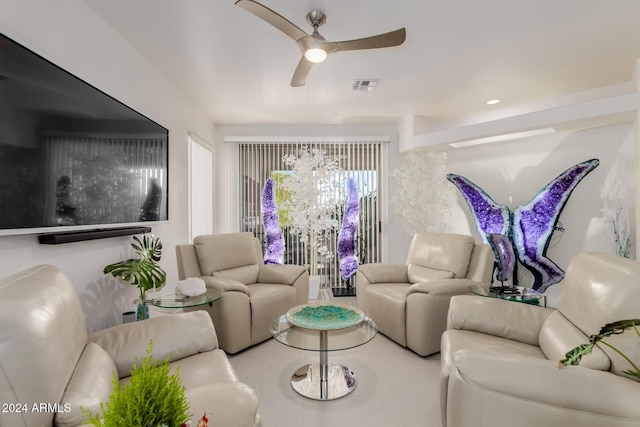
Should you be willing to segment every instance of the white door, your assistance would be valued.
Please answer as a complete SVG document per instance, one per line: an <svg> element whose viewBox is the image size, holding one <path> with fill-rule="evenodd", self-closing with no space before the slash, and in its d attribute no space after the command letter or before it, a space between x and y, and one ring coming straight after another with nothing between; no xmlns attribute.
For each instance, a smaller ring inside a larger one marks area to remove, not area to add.
<svg viewBox="0 0 640 427"><path fill-rule="evenodd" d="M214 173L215 151L210 145L191 134L189 137L189 169L190 173L189 180L189 240L192 241L195 236L206 234L213 234L213 227L214 219L213 215L214 199Z"/></svg>

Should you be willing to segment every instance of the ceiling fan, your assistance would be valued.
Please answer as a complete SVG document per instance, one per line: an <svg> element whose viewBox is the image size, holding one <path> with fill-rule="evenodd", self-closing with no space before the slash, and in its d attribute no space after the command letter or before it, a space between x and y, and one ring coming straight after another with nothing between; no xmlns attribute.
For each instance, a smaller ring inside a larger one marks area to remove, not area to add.
<svg viewBox="0 0 640 427"><path fill-rule="evenodd" d="M316 10L309 12L306 17L307 21L313 26L313 33L308 34L288 20L272 10L252 0L238 0L235 4L260 18L273 26L295 41L301 50L303 55L295 71L291 81L291 86L296 87L304 86L308 74L313 64L322 62L332 53L344 51L381 48L401 45L405 41L406 35L405 28L365 38L337 42L327 41L318 31L318 27L326 22L326 17L323 12Z"/></svg>

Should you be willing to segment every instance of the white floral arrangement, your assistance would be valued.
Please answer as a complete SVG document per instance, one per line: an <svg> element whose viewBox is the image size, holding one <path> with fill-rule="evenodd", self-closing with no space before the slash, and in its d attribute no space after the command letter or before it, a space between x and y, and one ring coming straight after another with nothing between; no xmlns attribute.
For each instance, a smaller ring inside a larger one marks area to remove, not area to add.
<svg viewBox="0 0 640 427"><path fill-rule="evenodd" d="M632 243L631 239L632 227L633 203L634 171L632 167L627 164L621 164L611 169L611 171L605 178L601 193L605 221L608 225L608 239L613 252L622 257L630 258L632 254Z"/></svg>
<svg viewBox="0 0 640 427"><path fill-rule="evenodd" d="M206 292L206 285L203 279L199 278L188 278L178 282L176 286L176 292L188 297L194 297L202 295Z"/></svg>
<svg viewBox="0 0 640 427"><path fill-rule="evenodd" d="M280 208L287 211L288 224L291 230L305 246L316 248L310 251L310 257L320 256L326 260L335 256L325 243L333 231L338 229L340 225L341 208L344 203L345 195L344 174L337 159L325 155L322 150L310 150L307 146L303 146L298 156L292 154L283 156L282 161L294 171L283 180L282 185L290 195ZM314 260L310 260L313 270Z"/></svg>
<svg viewBox="0 0 640 427"><path fill-rule="evenodd" d="M450 230L450 226L447 220L452 213L452 201L455 197L454 188L446 178L446 153L416 152L411 152L406 155L406 163L394 170L391 176L397 181L397 190L390 199L395 211L403 216L406 233L410 235L420 232L445 232Z"/></svg>

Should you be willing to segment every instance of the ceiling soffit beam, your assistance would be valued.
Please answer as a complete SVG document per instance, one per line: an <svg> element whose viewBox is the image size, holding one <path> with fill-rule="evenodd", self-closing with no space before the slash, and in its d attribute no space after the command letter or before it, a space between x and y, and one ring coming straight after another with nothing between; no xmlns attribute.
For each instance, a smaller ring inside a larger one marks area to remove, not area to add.
<svg viewBox="0 0 640 427"><path fill-rule="evenodd" d="M474 141L486 138L497 140L518 139L530 132L548 133L542 130L553 128L557 132L584 129L626 122L632 123L637 118L640 107L640 92L626 94L528 113L475 124L416 135L416 131L420 126L424 127L424 121L413 115L405 116L403 120L399 125L401 152L415 150L441 151L452 150L454 143L460 147L472 145L464 142Z"/></svg>

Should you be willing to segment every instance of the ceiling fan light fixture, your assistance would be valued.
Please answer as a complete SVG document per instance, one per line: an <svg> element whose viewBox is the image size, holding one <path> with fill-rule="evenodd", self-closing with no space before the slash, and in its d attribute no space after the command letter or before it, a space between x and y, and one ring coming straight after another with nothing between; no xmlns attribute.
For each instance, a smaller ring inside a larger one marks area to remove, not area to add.
<svg viewBox="0 0 640 427"><path fill-rule="evenodd" d="M339 52L390 47L398 46L404 43L406 36L406 28L402 28L392 31L358 39L338 41L328 41L318 32L318 28L326 22L326 16L322 11L313 10L307 14L307 22L314 28L311 34L304 31L281 15L254 0L236 0L235 5L253 14L283 33L295 42L303 54L294 72L291 82L292 87L304 86L307 76L314 65L323 62L331 54Z"/></svg>
<svg viewBox="0 0 640 427"><path fill-rule="evenodd" d="M307 49L304 53L304 57L309 61L313 63L320 63L324 61L327 57L328 55L326 51L322 49L318 48L310 48L312 49Z"/></svg>

